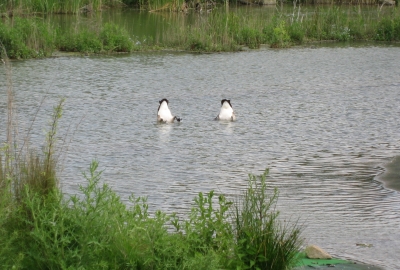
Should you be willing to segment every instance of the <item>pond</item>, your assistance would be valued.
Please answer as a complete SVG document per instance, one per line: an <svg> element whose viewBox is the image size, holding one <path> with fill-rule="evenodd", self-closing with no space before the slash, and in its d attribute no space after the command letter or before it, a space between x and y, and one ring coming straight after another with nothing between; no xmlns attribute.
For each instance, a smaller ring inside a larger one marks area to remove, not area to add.
<svg viewBox="0 0 400 270"><path fill-rule="evenodd" d="M67 194L77 194L79 185L86 184L81 172L87 171L91 160L97 159L103 172L102 178L127 202L131 192L137 196L147 196L152 210L185 213L198 193L212 190L235 198L246 186L249 173L260 174L267 168L271 169L268 184L280 190L278 205L283 219L299 219L305 228L306 243L319 245L335 256L380 266L386 269L398 269L400 249L400 205L399 180L400 131L400 46L364 45L315 45L282 50L264 49L237 53L203 54L173 53L165 52L96 57L65 57L13 62L12 76L21 138L30 129L30 144L35 147L42 144L52 108L61 97L66 97L63 116L59 125L62 170L60 176L63 191ZM183 119L181 123L156 124L157 102L163 98L169 98L171 111ZM230 99L237 116L237 122L220 122L212 120L218 114L222 98ZM5 140L6 93L5 72L1 68L0 125L1 142ZM378 178L385 170L386 165L392 177Z"/></svg>

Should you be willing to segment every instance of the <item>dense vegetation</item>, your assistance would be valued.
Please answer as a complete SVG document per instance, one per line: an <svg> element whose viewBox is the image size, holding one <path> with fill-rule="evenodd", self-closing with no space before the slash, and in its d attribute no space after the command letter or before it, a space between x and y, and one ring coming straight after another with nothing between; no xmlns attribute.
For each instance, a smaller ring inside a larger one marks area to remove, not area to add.
<svg viewBox="0 0 400 270"><path fill-rule="evenodd" d="M236 12L226 12L219 8L209 13L200 15L201 18L192 23L185 23L185 16L181 14L183 23L172 24L157 40L150 38L145 41L129 34L127 30L115 23L103 23L100 18L96 23L84 24L66 29L62 29L51 24L45 19L41 17L16 17L4 18L0 23L0 41L6 49L10 58L18 59L44 57L49 56L55 51L60 51L86 53L100 53L131 52L139 50L170 49L213 52L218 51L235 51L240 50L245 46L252 48L259 48L261 44L267 44L271 47L288 47L309 42L330 40L335 41L343 41L366 40L395 42L400 40L400 12L398 8L391 8L383 10L376 9L372 12L361 12L358 7L344 9L338 6L318 7L314 12L302 13L299 7L294 7L292 13L288 14L277 11L273 16L268 16L262 13L253 13L240 10Z"/></svg>
<svg viewBox="0 0 400 270"><path fill-rule="evenodd" d="M7 82L7 120L6 142L0 151L0 264L3 269L275 269L289 269L295 265L302 240L301 229L297 222L279 221L279 213L275 210L278 194L277 189L269 189L267 185L267 170L260 176L250 175L247 190L234 201L230 201L223 195L216 196L212 190L208 194L198 193L188 217L185 213L171 214L149 210L146 198L132 196L128 205L121 201L120 197L105 183L101 181L97 162L93 161L85 177L88 182L80 187L80 193L68 197L60 191L57 170L59 155L57 148L57 130L58 120L62 117L64 98L54 108L48 131L45 138L43 152L35 152L29 148L28 137L21 142L16 141L15 109L9 63L3 50L2 57L5 61Z"/></svg>

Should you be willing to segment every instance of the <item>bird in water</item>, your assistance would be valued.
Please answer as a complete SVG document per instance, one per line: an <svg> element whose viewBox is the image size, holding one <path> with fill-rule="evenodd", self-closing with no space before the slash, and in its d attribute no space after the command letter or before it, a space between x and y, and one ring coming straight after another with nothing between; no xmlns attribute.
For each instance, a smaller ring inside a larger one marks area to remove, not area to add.
<svg viewBox="0 0 400 270"><path fill-rule="evenodd" d="M157 114L157 122L162 123L173 123L175 120L179 122L181 121L181 118L177 117L178 116L173 116L168 106L169 101L168 100L164 98L165 99L160 100Z"/></svg>
<svg viewBox="0 0 400 270"><path fill-rule="evenodd" d="M230 100L226 99L222 99L221 102L221 107L219 115L214 119L216 120L222 120L235 121L236 119Z"/></svg>

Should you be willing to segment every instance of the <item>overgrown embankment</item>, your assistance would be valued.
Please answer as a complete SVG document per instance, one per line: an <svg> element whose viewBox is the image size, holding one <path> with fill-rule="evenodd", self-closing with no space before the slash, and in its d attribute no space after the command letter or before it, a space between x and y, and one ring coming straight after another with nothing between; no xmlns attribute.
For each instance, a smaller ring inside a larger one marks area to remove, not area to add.
<svg viewBox="0 0 400 270"><path fill-rule="evenodd" d="M296 6L290 14L277 12L272 17L262 13L254 13L241 10L234 12L227 12L218 9L206 14L201 14L201 18L192 23L177 24L168 28L160 40L149 39L145 42L129 34L124 28L112 23L98 23L69 28L68 30L61 30L41 18L35 17L22 18L16 17L5 19L0 22L0 40L8 52L10 58L21 59L51 56L56 51L87 53L103 53L128 52L147 50L169 49L206 52L233 51L241 50L245 46L253 49L259 48L261 44L267 44L271 47L288 47L309 42L330 40L335 41L353 41L357 40L374 41L386 41L393 42L400 41L400 11L397 7L382 10L378 8L369 12L362 12L359 7L349 8L344 8L337 6L317 7L313 12L302 12L301 8Z"/></svg>

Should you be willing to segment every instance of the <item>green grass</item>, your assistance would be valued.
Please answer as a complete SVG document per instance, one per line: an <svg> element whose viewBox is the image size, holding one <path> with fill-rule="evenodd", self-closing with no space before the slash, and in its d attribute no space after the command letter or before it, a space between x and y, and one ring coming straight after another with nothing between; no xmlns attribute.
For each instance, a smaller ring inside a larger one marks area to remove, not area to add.
<svg viewBox="0 0 400 270"><path fill-rule="evenodd" d="M2 210L0 240L4 243L0 248L0 263L7 269L135 269L258 269L287 269L295 264L295 258L290 255L299 246L298 229L295 234L280 226L276 219L270 221L267 229L260 223L253 223L260 229L246 227L246 232L243 227L234 229L229 211L233 205L221 195L218 199L218 207L213 206L214 193L202 194L195 198L191 213L187 219L179 220L176 215L170 215L157 211L153 214L149 213L148 205L145 198L131 198L129 208L124 204L119 197L107 184L101 183L97 162L93 162L86 177L88 183L80 188L81 194L67 198L55 190L46 196L46 201L41 195L27 186L24 190L23 209L13 205L13 211L6 214ZM254 254L257 249L265 244L269 245L268 256L274 260L271 264L262 254ZM272 209L264 209L274 217L278 216ZM243 241L243 233L249 233L250 237ZM259 247L253 243L256 238L260 238ZM266 241L265 236L272 234L272 238ZM281 240L291 244L281 245ZM244 200L255 198L250 198L245 196ZM249 251L249 243L253 247Z"/></svg>
<svg viewBox="0 0 400 270"><path fill-rule="evenodd" d="M50 56L55 48L55 38L54 31L51 26L43 22L43 20L35 18L27 19L17 17L13 20L9 19L0 22L0 40L7 52L9 57L15 59L34 58Z"/></svg>
<svg viewBox="0 0 400 270"><path fill-rule="evenodd" d="M247 12L242 10L236 12L226 13L219 11L212 12L203 19L196 21L194 25L176 26L163 35L163 39L166 47L177 47L193 51L232 51L239 50L244 46L254 49L259 48L261 44L267 44L271 47L278 48L283 48L314 41L352 41L359 40L390 41L400 41L400 11L396 8L384 11L375 10L368 12L360 12L355 6L354 9L342 8L338 6L318 7L311 13L300 13L299 9L294 9L292 14L285 14L277 12L273 16L266 13Z"/></svg>
<svg viewBox="0 0 400 270"><path fill-rule="evenodd" d="M276 12L272 15L261 12L248 12L248 10L239 10L229 13L222 10L215 10L209 14L201 16L192 23L179 23L173 24L164 32L160 34L161 39L147 38L145 42L139 42L136 37L130 35L126 29L113 23L103 23L99 20L88 23L81 23L78 16L75 26L63 30L54 26L43 19L34 17L6 19L0 21L0 39L10 58L19 59L46 57L51 56L54 51L103 54L163 49L171 49L204 52L238 51L245 47L256 49L265 44L274 48L284 48L315 41L345 41L350 42L355 40L396 42L400 41L400 11L397 7L382 11L377 9L362 13L357 7L351 8L343 8L336 6L329 7L319 7L310 12L301 13L298 9L294 9L292 14Z"/></svg>
<svg viewBox="0 0 400 270"><path fill-rule="evenodd" d="M93 12L100 11L105 8L122 6L124 5L123 1L109 0L70 0L66 1L52 0L0 0L0 12L4 16L16 16L34 14L74 14L88 12Z"/></svg>
<svg viewBox="0 0 400 270"><path fill-rule="evenodd" d="M267 182L268 170L266 170L261 176L249 175L249 180L248 187L240 201L234 205L235 217L235 232L237 247L237 253L244 269L288 269L296 265L297 261L297 257L302 241L300 237L301 233L301 228L297 222L282 222L278 220L279 212L274 210L278 199L278 189L268 190Z"/></svg>

